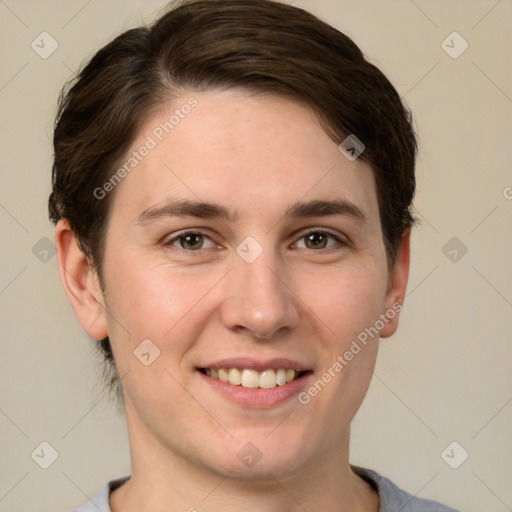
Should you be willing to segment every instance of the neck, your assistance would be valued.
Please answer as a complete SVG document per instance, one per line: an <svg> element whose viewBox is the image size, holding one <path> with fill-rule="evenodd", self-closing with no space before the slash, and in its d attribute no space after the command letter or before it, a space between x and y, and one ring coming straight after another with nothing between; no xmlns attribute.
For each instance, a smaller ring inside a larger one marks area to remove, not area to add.
<svg viewBox="0 0 512 512"><path fill-rule="evenodd" d="M112 512L145 512L160 510L195 512L206 509L210 512L238 512L245 509L254 512L315 512L379 512L379 499L377 493L363 479L351 471L348 458L349 431L339 442L336 449L332 449L294 471L286 472L277 472L270 469L257 479L239 476L229 471L215 471L200 462L169 450L148 435L143 435L129 420L130 443L132 451L132 474L129 481L111 493L110 502Z"/></svg>

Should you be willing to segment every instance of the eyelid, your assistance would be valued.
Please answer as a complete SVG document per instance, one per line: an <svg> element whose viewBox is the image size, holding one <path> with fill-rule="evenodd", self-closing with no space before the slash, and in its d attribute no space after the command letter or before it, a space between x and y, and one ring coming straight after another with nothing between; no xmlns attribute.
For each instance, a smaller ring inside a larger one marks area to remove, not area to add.
<svg viewBox="0 0 512 512"><path fill-rule="evenodd" d="M296 245L302 239L306 236L312 233L323 233L336 240L338 246L349 246L350 244L348 240L339 233L328 228L317 226L319 227L312 227L299 231L293 235L295 240L292 245ZM219 245L207 231L202 228L189 228L178 232L169 237L165 237L162 242L164 246L173 246L173 244L181 238L189 234L197 234L209 239L214 244ZM191 253L193 252L198 253L202 251L202 249L196 250L189 250L179 247L175 247L179 250ZM318 249L305 249L317 252L325 251L334 247L328 247L330 248Z"/></svg>
<svg viewBox="0 0 512 512"><path fill-rule="evenodd" d="M331 238L335 239L338 245L346 246L350 245L348 240L343 235L328 228L318 226L318 227L307 228L306 230L300 231L293 237L298 239L292 244L294 245L298 243L302 239L306 236L312 233L323 233L330 236ZM317 250L318 249L306 249L309 250L319 252L335 248L330 246L329 248Z"/></svg>
<svg viewBox="0 0 512 512"><path fill-rule="evenodd" d="M194 229L188 228L163 238L162 243L165 246L173 246L173 244L181 238L191 234L201 235L202 236L209 239L212 243L218 245L209 233L201 228ZM201 250L197 250L195 251L191 250L187 250L177 246L177 249L187 252L201 252Z"/></svg>

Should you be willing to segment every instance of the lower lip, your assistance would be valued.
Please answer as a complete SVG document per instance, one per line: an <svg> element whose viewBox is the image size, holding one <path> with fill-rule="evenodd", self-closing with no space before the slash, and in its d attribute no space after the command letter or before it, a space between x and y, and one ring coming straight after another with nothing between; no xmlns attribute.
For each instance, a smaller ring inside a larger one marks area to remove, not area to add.
<svg viewBox="0 0 512 512"><path fill-rule="evenodd" d="M311 371L305 374L289 383L269 389L255 388L249 388L224 382L219 379L210 377L198 371L199 375L217 392L235 402L241 406L249 408L271 408L284 402L297 395L305 386L307 381L312 374Z"/></svg>

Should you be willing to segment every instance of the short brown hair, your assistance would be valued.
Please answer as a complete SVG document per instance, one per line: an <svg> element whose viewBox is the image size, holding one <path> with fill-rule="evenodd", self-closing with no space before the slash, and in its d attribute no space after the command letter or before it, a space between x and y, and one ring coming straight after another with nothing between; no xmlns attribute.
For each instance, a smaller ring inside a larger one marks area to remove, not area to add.
<svg viewBox="0 0 512 512"><path fill-rule="evenodd" d="M317 113L328 135L339 145L348 135L355 135L366 147L361 157L373 168L383 236L389 265L394 263L403 232L415 222L411 212L415 186L416 138L406 109L394 87L378 68L366 60L358 46L346 35L302 9L270 0L185 0L176 4L151 26L128 30L98 51L61 93L54 134L54 158L51 194L49 200L49 217L55 223L62 218L67 219L84 253L97 272L101 284L104 241L113 192L100 201L93 192L108 180L148 117L183 91L219 89L242 89L281 96L306 104ZM100 345L110 366L113 385L117 377L109 341L107 337Z"/></svg>

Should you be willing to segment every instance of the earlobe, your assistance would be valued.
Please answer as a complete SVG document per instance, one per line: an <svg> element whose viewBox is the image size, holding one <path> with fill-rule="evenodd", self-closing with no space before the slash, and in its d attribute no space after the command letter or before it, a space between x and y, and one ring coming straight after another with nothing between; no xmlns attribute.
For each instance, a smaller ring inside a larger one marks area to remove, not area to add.
<svg viewBox="0 0 512 512"><path fill-rule="evenodd" d="M386 317L386 322L384 327L380 333L380 338L386 338L392 336L396 331L398 327L399 315L404 302L409 273L410 261L410 239L411 231L409 227L402 235L401 244L396 256L396 260L390 273L388 289L385 302L385 309L383 313Z"/></svg>
<svg viewBox="0 0 512 512"><path fill-rule="evenodd" d="M54 235L57 252L58 269L66 295L72 306L79 324L90 337L97 339L103 339L108 335L104 301L98 278L88 259L80 248L67 220L61 218L55 228Z"/></svg>

